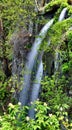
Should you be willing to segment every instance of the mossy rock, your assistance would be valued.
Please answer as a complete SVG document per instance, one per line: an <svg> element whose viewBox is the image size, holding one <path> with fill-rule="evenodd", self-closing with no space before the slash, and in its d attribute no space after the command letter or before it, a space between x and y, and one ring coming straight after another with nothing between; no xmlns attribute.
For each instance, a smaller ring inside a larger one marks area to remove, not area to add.
<svg viewBox="0 0 72 130"><path fill-rule="evenodd" d="M66 7L68 11L68 13L69 17L72 13L72 5L71 7L72 1L68 0L52 0L52 1L45 5L44 9L45 13L47 12L48 14L48 12L52 13L56 12L54 13L59 14L60 13L62 9Z"/></svg>
<svg viewBox="0 0 72 130"><path fill-rule="evenodd" d="M67 18L69 19L66 19L60 22L56 22L51 28L48 33L48 34L51 38L51 43L55 46L56 46L63 41L63 34L68 31L69 27L70 28L72 24L72 18Z"/></svg>

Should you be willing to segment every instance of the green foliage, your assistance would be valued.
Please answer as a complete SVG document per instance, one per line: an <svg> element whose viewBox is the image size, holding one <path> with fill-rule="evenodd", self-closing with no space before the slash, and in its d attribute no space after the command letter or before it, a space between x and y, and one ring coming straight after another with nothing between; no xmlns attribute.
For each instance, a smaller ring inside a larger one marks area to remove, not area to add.
<svg viewBox="0 0 72 130"><path fill-rule="evenodd" d="M64 63L62 66L62 71L65 73L69 71L69 68L68 63Z"/></svg>
<svg viewBox="0 0 72 130"><path fill-rule="evenodd" d="M0 83L5 79L5 75L0 65L1 70L0 68Z"/></svg>
<svg viewBox="0 0 72 130"><path fill-rule="evenodd" d="M6 79L5 76L3 82L1 79L0 84L0 109L1 107L0 112L1 110L6 111L8 103L9 103L12 98L11 95L12 97L12 91L11 93L12 85L12 81L10 77L10 79ZM1 112L1 114L2 114L2 113Z"/></svg>
<svg viewBox="0 0 72 130"><path fill-rule="evenodd" d="M67 86L68 82L65 78L65 76L59 79L57 79L57 77L48 78L47 75L42 82L42 89L41 98L40 96L41 101L37 100L33 105L31 108L30 108L26 106L21 107L21 103L19 102L18 104L14 105L11 103L9 103L8 107L7 112L4 112L4 115L0 116L0 126L2 130L8 129L8 130L12 129L11 130L17 129L16 130L47 130L60 130L62 125L67 129L70 130L72 125L71 120L68 120L68 112L67 112L71 104L71 98L70 98L66 95L65 90ZM33 107L35 107L34 109L36 114L35 119L29 119L31 118L27 116L27 111ZM3 92L2 93L3 95Z"/></svg>
<svg viewBox="0 0 72 130"><path fill-rule="evenodd" d="M12 129L11 130L17 129L15 130L39 130L37 129L42 130L47 129L52 130L52 129L56 130L57 129L59 130L59 121L57 120L57 116L51 114L47 115L47 111L49 108L45 102L44 104L38 101L36 103L37 107L36 108L37 115L36 116L36 120L32 119L31 119L27 116L26 115L26 110L28 110L28 107L23 107L21 108L23 109L19 110L21 106L20 105L20 103L18 103L19 105L14 105L10 103L9 104L8 113L3 113L5 114L1 117L0 118L0 125L2 129L3 130L7 129L8 130Z"/></svg>
<svg viewBox="0 0 72 130"><path fill-rule="evenodd" d="M64 89L67 83L66 81L65 83L65 78L63 77L60 79L56 80L58 76L58 74L56 77L48 78L48 77L47 75L44 79L44 81L42 81L42 90L43 88L41 95L41 99L47 102L48 102L49 106L50 106L52 111L55 112L64 104L70 103L69 102L69 97L66 97L68 96L64 93L63 92Z"/></svg>
<svg viewBox="0 0 72 130"><path fill-rule="evenodd" d="M40 101L36 101L35 103L36 107L35 109L36 113L36 119L30 119L30 117L28 117L26 111L28 111L29 108L26 106L25 106L21 108L21 104L20 102L16 105L11 104L13 103L9 103L8 107L8 111L6 114L5 112L3 116L0 116L0 128L3 130L7 129L8 130L16 130L14 129L19 130L57 130L55 129L59 130L61 129L60 126L60 122L62 122L65 127L69 129L70 129L72 124L70 122L70 124L68 123L67 112L66 113L65 108L69 107L66 105L65 105L59 108L61 109L55 113L57 114L54 114L50 112L49 113L50 107L45 101L44 103Z"/></svg>
<svg viewBox="0 0 72 130"><path fill-rule="evenodd" d="M68 40L68 45L70 51L72 48L72 30L68 29L70 30L68 31L66 36Z"/></svg>
<svg viewBox="0 0 72 130"><path fill-rule="evenodd" d="M34 10L34 1L32 0L33 1L27 0L28 1L24 0L26 1L18 0L15 1L13 0L6 1L8 0L2 0L1 4L0 2L1 12L1 17L3 20L3 22L5 30L6 33L9 34L9 30L13 32L15 31L15 29L14 31L15 27L23 26L26 27L26 24L30 21L28 20L33 19L34 16L35 18L35 14L33 10Z"/></svg>
<svg viewBox="0 0 72 130"><path fill-rule="evenodd" d="M69 89L69 83L68 85L69 81L65 78L67 77L63 76L61 78L57 78L59 77L59 75L55 75L57 76L54 76L50 78L47 76L46 76L42 82L42 90L41 97L40 97L42 101L46 101L50 109L49 111L53 114L55 114L59 120L60 121L61 119L61 121L65 126L66 127L69 127L69 124L67 124L67 126L66 125L66 120L69 120L67 119L68 117L68 112L67 112L69 108L71 105L72 100L71 98L67 96L66 92L67 86Z"/></svg>

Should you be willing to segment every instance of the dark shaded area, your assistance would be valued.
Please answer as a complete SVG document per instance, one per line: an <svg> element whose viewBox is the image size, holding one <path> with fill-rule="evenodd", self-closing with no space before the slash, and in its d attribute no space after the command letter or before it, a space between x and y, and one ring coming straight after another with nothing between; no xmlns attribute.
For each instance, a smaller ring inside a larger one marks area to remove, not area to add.
<svg viewBox="0 0 72 130"><path fill-rule="evenodd" d="M72 5L72 0L68 0L68 4Z"/></svg>
<svg viewBox="0 0 72 130"><path fill-rule="evenodd" d="M53 18L55 14L60 7L60 5L54 5L51 10L45 13L44 16L46 18Z"/></svg>
<svg viewBox="0 0 72 130"><path fill-rule="evenodd" d="M11 74L11 68L9 68L9 62L7 58L3 58L3 63L2 61L3 66L3 70L7 78L10 76L11 76L12 72Z"/></svg>

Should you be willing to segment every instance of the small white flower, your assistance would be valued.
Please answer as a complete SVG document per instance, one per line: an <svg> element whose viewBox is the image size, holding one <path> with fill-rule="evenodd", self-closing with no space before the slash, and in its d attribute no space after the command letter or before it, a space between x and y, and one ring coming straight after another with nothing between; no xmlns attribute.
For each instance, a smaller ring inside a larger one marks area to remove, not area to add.
<svg viewBox="0 0 72 130"><path fill-rule="evenodd" d="M9 107L14 108L14 105L11 103L9 103Z"/></svg>
<svg viewBox="0 0 72 130"><path fill-rule="evenodd" d="M2 121L2 117L0 115L0 121Z"/></svg>
<svg viewBox="0 0 72 130"><path fill-rule="evenodd" d="M28 122L30 120L29 116L27 116L26 119Z"/></svg>
<svg viewBox="0 0 72 130"><path fill-rule="evenodd" d="M37 111L36 107L34 110Z"/></svg>
<svg viewBox="0 0 72 130"><path fill-rule="evenodd" d="M66 122L68 122L68 119L66 119Z"/></svg>
<svg viewBox="0 0 72 130"><path fill-rule="evenodd" d="M49 114L49 117L52 117L52 114Z"/></svg>
<svg viewBox="0 0 72 130"><path fill-rule="evenodd" d="M15 119L15 117L13 116L14 121Z"/></svg>
<svg viewBox="0 0 72 130"><path fill-rule="evenodd" d="M4 116L6 113L7 112L4 112Z"/></svg>
<svg viewBox="0 0 72 130"><path fill-rule="evenodd" d="M52 122L49 123L52 125Z"/></svg>
<svg viewBox="0 0 72 130"><path fill-rule="evenodd" d="M60 111L64 110L62 109L64 108L60 107Z"/></svg>
<svg viewBox="0 0 72 130"><path fill-rule="evenodd" d="M37 98L37 101L39 101L39 98Z"/></svg>
<svg viewBox="0 0 72 130"><path fill-rule="evenodd" d="M47 104L48 103L44 102L44 106L47 106Z"/></svg>
<svg viewBox="0 0 72 130"><path fill-rule="evenodd" d="M18 105L21 106L21 102L18 102Z"/></svg>
<svg viewBox="0 0 72 130"><path fill-rule="evenodd" d="M30 103L33 104L33 102Z"/></svg>
<svg viewBox="0 0 72 130"><path fill-rule="evenodd" d="M28 35L31 37L32 35L33 34Z"/></svg>

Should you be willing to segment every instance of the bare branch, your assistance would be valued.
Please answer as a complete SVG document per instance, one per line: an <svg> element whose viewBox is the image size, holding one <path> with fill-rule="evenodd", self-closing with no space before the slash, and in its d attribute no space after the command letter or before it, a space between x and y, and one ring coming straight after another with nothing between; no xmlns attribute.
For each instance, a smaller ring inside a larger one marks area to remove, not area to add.
<svg viewBox="0 0 72 130"><path fill-rule="evenodd" d="M41 4L39 5L37 0L35 0L35 1L37 12L39 12L43 13L44 12L44 8L45 0L42 0Z"/></svg>
<svg viewBox="0 0 72 130"><path fill-rule="evenodd" d="M35 0L36 8L38 12L39 10L39 6L37 0Z"/></svg>

